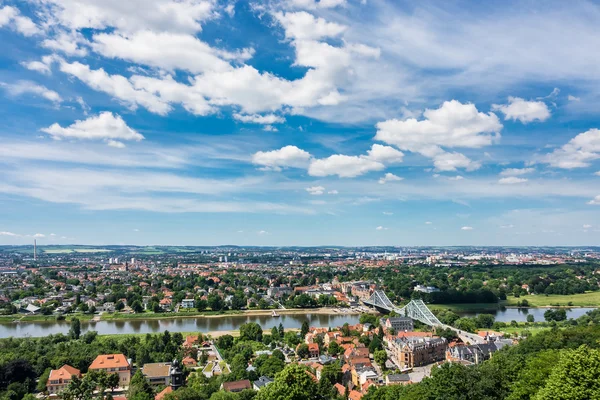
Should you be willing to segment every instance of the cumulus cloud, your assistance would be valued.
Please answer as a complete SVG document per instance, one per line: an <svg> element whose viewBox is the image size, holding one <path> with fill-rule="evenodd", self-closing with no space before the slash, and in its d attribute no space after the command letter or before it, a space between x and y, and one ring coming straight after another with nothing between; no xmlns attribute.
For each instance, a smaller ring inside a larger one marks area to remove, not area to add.
<svg viewBox="0 0 600 400"><path fill-rule="evenodd" d="M337 7L342 6L346 4L346 0L287 0L286 2L289 7L294 8L307 9L311 10L320 9L328 9Z"/></svg>
<svg viewBox="0 0 600 400"><path fill-rule="evenodd" d="M139 141L144 139L143 135L128 126L121 117L110 112L103 112L98 115L90 117L84 120L79 120L67 127L63 127L56 123L47 128L43 128L42 131L49 134L55 139L65 139L63 138L86 140L105 140L109 146L121 148L126 146L120 140L129 141Z"/></svg>
<svg viewBox="0 0 600 400"><path fill-rule="evenodd" d="M455 152L442 152L433 156L434 166L437 171L455 171L460 168L469 171L473 171L479 169L481 165L481 163L470 159L461 153Z"/></svg>
<svg viewBox="0 0 600 400"><path fill-rule="evenodd" d="M113 27L120 32L129 33L141 30L150 30L156 32L171 31L189 33L196 33L202 29L201 23L215 16L214 11L214 1L208 0L166 0L162 1L148 0L129 0L125 1L113 0L107 0L100 2L96 0L45 0L47 6L44 10L47 17L72 30L87 28L102 30Z"/></svg>
<svg viewBox="0 0 600 400"><path fill-rule="evenodd" d="M592 205L600 205L600 195L599 195L594 198L595 199L590 200L587 204Z"/></svg>
<svg viewBox="0 0 600 400"><path fill-rule="evenodd" d="M368 159L386 164L402 163L404 154L393 147L380 145L378 144L373 144L370 150L368 150L366 158Z"/></svg>
<svg viewBox="0 0 600 400"><path fill-rule="evenodd" d="M460 228L462 229L460 230L467 231L473 230L473 227L468 226L464 226Z"/></svg>
<svg viewBox="0 0 600 400"><path fill-rule="evenodd" d="M314 195L320 195L324 194L325 188L322 186L313 186L305 189L309 194Z"/></svg>
<svg viewBox="0 0 600 400"><path fill-rule="evenodd" d="M58 93L43 86L30 81L21 80L14 83L0 83L0 87L3 87L10 95L14 96L18 96L28 94L38 95L52 102L57 103L61 103L63 100L61 96Z"/></svg>
<svg viewBox="0 0 600 400"><path fill-rule="evenodd" d="M7 26L25 36L32 36L41 32L40 28L33 22L30 18L22 16L17 8L9 6L5 6L0 9L0 28Z"/></svg>
<svg viewBox="0 0 600 400"><path fill-rule="evenodd" d="M528 167L530 168L509 168L505 169L500 172L500 176L508 177L511 176L520 176L525 175L531 173L535 171L535 170L536 169Z"/></svg>
<svg viewBox="0 0 600 400"><path fill-rule="evenodd" d="M375 228L377 229L376 230L382 231L380 230L385 230L389 229L387 227L379 226Z"/></svg>
<svg viewBox="0 0 600 400"><path fill-rule="evenodd" d="M273 114L262 115L256 114L246 115L237 113L233 113L233 118L241 122L247 123L262 124L270 125L276 123L282 123L286 120L280 116Z"/></svg>
<svg viewBox="0 0 600 400"><path fill-rule="evenodd" d="M298 12L278 12L274 14L275 19L284 27L286 39L311 40L316 40L329 37L334 37L339 35L345 31L348 27L332 22L328 22L322 18L318 18L309 13L304 11Z"/></svg>
<svg viewBox="0 0 600 400"><path fill-rule="evenodd" d="M309 175L320 177L334 175L345 178L349 178L359 176L374 171L380 171L384 169L386 165L402 162L403 157L403 153L391 147L377 144L374 144L366 155L353 156L347 155L337 154L321 159L313 159L310 164L308 171Z"/></svg>
<svg viewBox="0 0 600 400"><path fill-rule="evenodd" d="M452 181L455 181L464 180L464 177L460 175L457 175L455 176L447 178Z"/></svg>
<svg viewBox="0 0 600 400"><path fill-rule="evenodd" d="M503 184L508 184L506 185L512 184L516 184L523 183L528 181L529 180L525 178L521 178L513 176L508 176L510 177L506 177L499 179L498 183Z"/></svg>
<svg viewBox="0 0 600 400"><path fill-rule="evenodd" d="M16 237L20 237L21 235L12 232L4 231L0 231L0 236L5 236Z"/></svg>
<svg viewBox="0 0 600 400"><path fill-rule="evenodd" d="M358 176L373 171L379 171L384 169L385 165L377 161L375 161L363 156L355 156L341 155L333 155L323 159L316 159L311 162L308 171L309 175L321 177L332 175L337 175L343 178L349 178Z"/></svg>
<svg viewBox="0 0 600 400"><path fill-rule="evenodd" d="M280 171L281 169L290 167L297 168L305 168L308 164L311 158L311 154L295 146L289 145L280 149L266 152L260 151L254 154L252 158L252 163L261 167L265 170L271 170Z"/></svg>
<svg viewBox="0 0 600 400"><path fill-rule="evenodd" d="M396 181L400 181L404 179L391 173L386 173L385 175L378 180L379 184L385 184L389 182Z"/></svg>
<svg viewBox="0 0 600 400"><path fill-rule="evenodd" d="M473 103L463 104L455 100L445 102L437 109L427 109L423 114L424 119L409 118L404 120L392 119L377 123L377 132L375 139L395 146L403 150L419 153L434 160L435 168L441 171L451 171L461 168L472 170L479 168L479 164L472 161L461 153L450 153L443 150L443 148L463 147L468 148L478 148L492 144L494 140L498 139L502 125L495 114L479 112Z"/></svg>
<svg viewBox="0 0 600 400"><path fill-rule="evenodd" d="M515 121L518 120L525 124L535 121L539 121L542 122L550 118L551 113L546 104L541 101L529 101L516 97L508 97L508 104L502 105L498 105L496 104L492 105L492 110L502 112L505 116L505 120L511 120Z"/></svg>
<svg viewBox="0 0 600 400"><path fill-rule="evenodd" d="M565 169L581 168L591 166L590 162L600 158L600 130L596 129L591 129L583 133L577 135L566 144L543 157L542 161L549 164L554 167Z"/></svg>

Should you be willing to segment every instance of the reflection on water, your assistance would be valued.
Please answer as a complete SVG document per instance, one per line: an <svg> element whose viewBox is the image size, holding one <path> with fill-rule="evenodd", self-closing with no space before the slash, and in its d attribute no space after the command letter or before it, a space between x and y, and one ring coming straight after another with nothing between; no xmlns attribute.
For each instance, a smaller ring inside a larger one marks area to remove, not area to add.
<svg viewBox="0 0 600 400"><path fill-rule="evenodd" d="M193 318L179 318L158 320L154 319L144 320L121 320L101 321L94 323L82 322L82 331L95 330L100 334L154 333L166 330L173 332L184 332L197 331L202 332L236 330L243 324L249 322L258 322L265 330L281 324L286 328L299 328L306 319L310 326L328 326L335 327L343 325L344 323L355 324L359 322L359 315L336 314L332 315L314 314L303 314L301 315L283 315L275 318L269 315L261 316L239 315L228 315L210 318L201 317ZM52 321L50 322L28 322L0 324L0 338L30 336L34 337L60 333L67 334L70 328L70 323L65 321Z"/></svg>
<svg viewBox="0 0 600 400"><path fill-rule="evenodd" d="M266 330L282 323L285 328L299 328L304 321L308 320L310 326L327 327L341 327L344 323L355 324L359 322L359 315L335 314L331 315L315 314L303 314L301 315L283 315L277 318L269 315L260 316L240 315L227 315L211 318L200 317L194 318L180 318L157 320L123 320L101 321L94 323L82 322L82 331L95 330L100 334L154 333L166 330L173 332L202 332L236 330L243 324L249 322L257 322ZM0 324L0 338L29 336L36 337L59 333L67 334L71 323L64 321L52 321L50 322L28 322ZM543 313L548 309L542 308L519 309L513 308L504 308L484 312L494 315L497 321L508 322L514 320L519 322L526 321L527 315L532 314L536 321L544 321ZM567 318L578 318L594 308L576 308L567 310ZM473 317L482 312L459 312L459 316Z"/></svg>

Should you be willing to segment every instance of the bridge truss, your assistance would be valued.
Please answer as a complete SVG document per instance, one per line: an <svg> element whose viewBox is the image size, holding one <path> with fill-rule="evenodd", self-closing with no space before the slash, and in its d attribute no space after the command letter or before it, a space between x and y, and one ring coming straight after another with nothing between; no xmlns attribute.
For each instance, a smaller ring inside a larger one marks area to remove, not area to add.
<svg viewBox="0 0 600 400"><path fill-rule="evenodd" d="M364 304L391 312L393 311L402 316L406 316L419 321L430 326L443 326L443 325L428 308L423 301L419 299L413 300L405 306L401 308L394 305L383 291L375 291L368 300L364 300Z"/></svg>

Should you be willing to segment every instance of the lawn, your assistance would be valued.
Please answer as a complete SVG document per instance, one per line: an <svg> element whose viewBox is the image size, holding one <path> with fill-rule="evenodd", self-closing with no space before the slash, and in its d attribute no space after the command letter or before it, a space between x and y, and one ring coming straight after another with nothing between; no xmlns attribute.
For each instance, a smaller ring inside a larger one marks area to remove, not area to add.
<svg viewBox="0 0 600 400"><path fill-rule="evenodd" d="M553 328L550 326L542 326L526 325L522 324L516 327L509 326L499 330L502 332L511 335L516 332L520 334L524 331L528 331L531 335L535 335L541 332L550 330Z"/></svg>
<svg viewBox="0 0 600 400"><path fill-rule="evenodd" d="M569 295L527 295L517 298L510 296L505 303L506 306L516 306L519 301L527 300L529 306L534 307L561 306L597 307L600 307L600 292L586 292L588 293Z"/></svg>
<svg viewBox="0 0 600 400"><path fill-rule="evenodd" d="M446 310L448 309L454 312L470 312L493 311L498 310L504 303L474 303L452 304L427 304L427 307L432 310Z"/></svg>

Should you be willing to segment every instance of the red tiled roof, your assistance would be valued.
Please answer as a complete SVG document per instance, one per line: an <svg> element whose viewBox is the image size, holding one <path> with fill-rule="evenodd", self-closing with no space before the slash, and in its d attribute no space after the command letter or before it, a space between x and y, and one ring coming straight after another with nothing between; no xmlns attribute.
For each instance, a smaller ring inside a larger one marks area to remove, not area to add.
<svg viewBox="0 0 600 400"><path fill-rule="evenodd" d="M155 396L155 400L162 400L167 394L172 393L173 390L171 386L168 386Z"/></svg>
<svg viewBox="0 0 600 400"><path fill-rule="evenodd" d="M124 367L128 367L130 366L124 354L109 354L107 355L99 355L92 363L89 368L90 370L97 369L115 368Z"/></svg>
<svg viewBox="0 0 600 400"><path fill-rule="evenodd" d="M70 379L74 375L79 377L81 374L80 370L66 364L57 370L51 370L48 381L62 379Z"/></svg>

